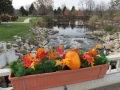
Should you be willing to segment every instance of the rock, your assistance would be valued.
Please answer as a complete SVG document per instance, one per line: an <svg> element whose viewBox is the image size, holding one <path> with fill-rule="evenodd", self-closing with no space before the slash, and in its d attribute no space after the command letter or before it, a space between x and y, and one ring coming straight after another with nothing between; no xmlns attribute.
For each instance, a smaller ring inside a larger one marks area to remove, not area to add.
<svg viewBox="0 0 120 90"><path fill-rule="evenodd" d="M104 45L100 44L98 48L99 49L103 49L104 47Z"/></svg>
<svg viewBox="0 0 120 90"><path fill-rule="evenodd" d="M19 38L18 37L16 34L14 37L13 35L14 39L15 39Z"/></svg>
<svg viewBox="0 0 120 90"><path fill-rule="evenodd" d="M104 44L105 49L111 49L110 45L108 44Z"/></svg>
<svg viewBox="0 0 120 90"><path fill-rule="evenodd" d="M71 38L67 35L63 35L63 38Z"/></svg>
<svg viewBox="0 0 120 90"><path fill-rule="evenodd" d="M83 43L83 40L74 40L79 43Z"/></svg>
<svg viewBox="0 0 120 90"><path fill-rule="evenodd" d="M16 39L16 42L21 42L23 40L19 39Z"/></svg>
<svg viewBox="0 0 120 90"><path fill-rule="evenodd" d="M114 46L115 49L118 49L120 46L119 42L118 44L117 42Z"/></svg>
<svg viewBox="0 0 120 90"><path fill-rule="evenodd" d="M7 43L7 45L13 45L11 43Z"/></svg>
<svg viewBox="0 0 120 90"><path fill-rule="evenodd" d="M17 52L23 54L23 55L27 54L27 50L21 49L22 50L17 50Z"/></svg>
<svg viewBox="0 0 120 90"><path fill-rule="evenodd" d="M34 47L34 45L30 45L30 48L33 49Z"/></svg>
<svg viewBox="0 0 120 90"><path fill-rule="evenodd" d="M16 44L12 44L13 47L18 47L18 45Z"/></svg>
<svg viewBox="0 0 120 90"><path fill-rule="evenodd" d="M43 42L43 46L49 43L49 41L48 40L44 40Z"/></svg>

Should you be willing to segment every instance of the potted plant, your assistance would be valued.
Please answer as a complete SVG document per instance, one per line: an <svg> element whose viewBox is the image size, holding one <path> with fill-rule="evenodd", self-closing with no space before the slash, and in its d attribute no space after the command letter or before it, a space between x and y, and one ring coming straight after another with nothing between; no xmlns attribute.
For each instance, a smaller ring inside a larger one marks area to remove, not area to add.
<svg viewBox="0 0 120 90"><path fill-rule="evenodd" d="M11 74L9 75L9 79L11 82L14 90L42 90L46 88L49 88L64 85L91 80L101 78L103 78L108 68L109 64L107 64L108 62L108 60L105 55L102 51L97 51L97 49L99 45L97 44L94 48L86 52L86 51L81 50L77 49L70 49L65 52L62 48L62 46L61 45L52 50L45 52L45 48L42 47L38 49L33 57L29 54L27 54L19 60L13 61L15 62L10 63L9 67L11 70Z"/></svg>

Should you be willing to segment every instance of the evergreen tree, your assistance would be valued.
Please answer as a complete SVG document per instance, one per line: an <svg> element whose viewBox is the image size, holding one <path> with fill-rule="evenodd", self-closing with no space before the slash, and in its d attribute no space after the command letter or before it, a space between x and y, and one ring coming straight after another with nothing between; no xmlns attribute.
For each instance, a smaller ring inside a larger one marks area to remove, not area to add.
<svg viewBox="0 0 120 90"><path fill-rule="evenodd" d="M55 16L57 14L57 10L55 8L54 12Z"/></svg>
<svg viewBox="0 0 120 90"><path fill-rule="evenodd" d="M12 1L8 0L0 0L0 14L4 13L5 14L13 14L14 10L13 6L12 5Z"/></svg>
<svg viewBox="0 0 120 90"><path fill-rule="evenodd" d="M61 9L62 8L58 7L57 12L57 14L61 14Z"/></svg>
<svg viewBox="0 0 120 90"><path fill-rule="evenodd" d="M75 9L74 5L71 10L72 13Z"/></svg>
<svg viewBox="0 0 120 90"><path fill-rule="evenodd" d="M35 8L33 4L33 2L30 6L29 10L29 14L33 14L34 10L35 12Z"/></svg>
<svg viewBox="0 0 120 90"><path fill-rule="evenodd" d="M66 6L64 6L63 11L63 15L64 15L66 8Z"/></svg>
<svg viewBox="0 0 120 90"><path fill-rule="evenodd" d="M71 15L76 15L76 10L74 6L73 6L71 10Z"/></svg>
<svg viewBox="0 0 120 90"><path fill-rule="evenodd" d="M23 17L24 15L28 16L28 11L25 10L23 6L21 6L20 9L20 11Z"/></svg>

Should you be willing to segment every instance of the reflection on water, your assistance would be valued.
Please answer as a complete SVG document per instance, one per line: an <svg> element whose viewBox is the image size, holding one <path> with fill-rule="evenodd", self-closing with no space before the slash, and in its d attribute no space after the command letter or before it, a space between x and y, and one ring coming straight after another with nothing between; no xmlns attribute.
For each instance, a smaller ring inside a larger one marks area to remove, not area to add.
<svg viewBox="0 0 120 90"><path fill-rule="evenodd" d="M76 37L77 36L82 37L86 36L85 33L86 32L88 31L88 27L84 26L80 27L82 26L77 26L73 25L69 26L70 25L57 25L59 26L54 26L53 28L54 30L58 30L60 35L67 35L72 37Z"/></svg>
<svg viewBox="0 0 120 90"><path fill-rule="evenodd" d="M74 38L79 39L76 41L80 43L80 47L86 50L91 49L94 45L95 47L95 44L99 43L103 43L97 39L91 39L91 36L90 35L86 35L86 31L87 32L91 31L88 26L82 25L74 25L77 24L82 24L80 23L84 24L83 23L78 21L73 21L75 22L70 23L72 22L66 23L64 21L64 24L57 24L59 25L55 24L55 25L51 27L52 29L57 30L60 32L54 35L51 36L57 36L55 37L62 36L67 36L67 38L63 38L66 40L64 41L71 40L70 42L72 42L72 39L76 39ZM62 41L61 39L60 41Z"/></svg>

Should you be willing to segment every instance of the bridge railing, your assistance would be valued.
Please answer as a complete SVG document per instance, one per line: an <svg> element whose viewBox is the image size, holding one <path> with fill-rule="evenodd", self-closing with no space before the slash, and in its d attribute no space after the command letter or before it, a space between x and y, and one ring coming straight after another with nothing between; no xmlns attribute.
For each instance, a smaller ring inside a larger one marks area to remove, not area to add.
<svg viewBox="0 0 120 90"><path fill-rule="evenodd" d="M115 66L117 68L113 69L112 70L112 65L109 65L109 68L106 74L110 74L120 72L120 54L116 54L118 55L111 55L106 57L110 60L108 61L112 61L116 63Z"/></svg>

